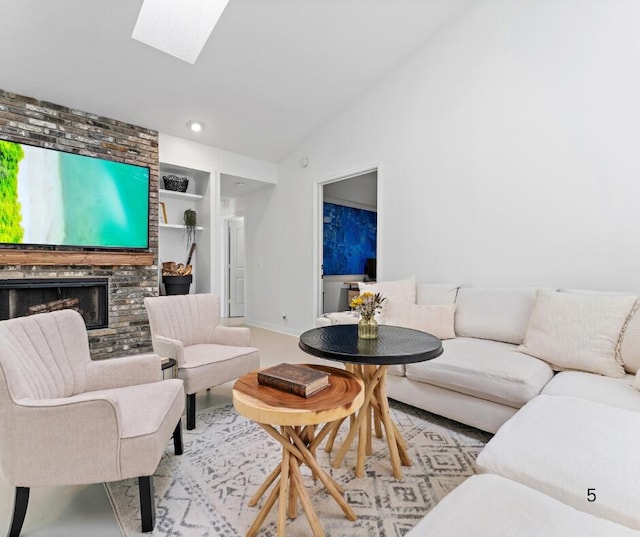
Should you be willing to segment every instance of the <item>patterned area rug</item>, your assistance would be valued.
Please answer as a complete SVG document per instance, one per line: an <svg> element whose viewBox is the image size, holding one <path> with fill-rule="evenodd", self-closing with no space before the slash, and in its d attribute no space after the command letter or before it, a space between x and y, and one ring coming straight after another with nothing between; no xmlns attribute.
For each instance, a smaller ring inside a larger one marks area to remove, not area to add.
<svg viewBox="0 0 640 537"><path fill-rule="evenodd" d="M314 483L306 466L301 467L307 489L328 537L402 537L444 496L474 472L474 460L491 435L406 405L391 402L393 416L410 448L412 467L403 467L404 479L400 482L393 478L386 445L381 439L374 438L374 454L367 458L364 479L357 479L354 474L356 454L354 442L340 469L334 470L330 465L332 456L319 447L317 455L320 464L345 490L345 497L359 518L354 522L347 520L334 500L324 491L320 482ZM251 497L281 459L280 445L257 425L236 413L232 404L198 411L196 430L184 432L185 453L181 456L174 456L171 442L155 474L156 528L152 535L171 537L232 537L245 535L266 498L253 508L247 506ZM139 505L137 479L106 484L107 492L125 537L148 535L140 532ZM310 536L311 530L300 506L297 519L288 521L286 532L288 537ZM276 536L277 502L259 533L261 537ZM337 452L347 432L346 422L340 431L333 453Z"/></svg>

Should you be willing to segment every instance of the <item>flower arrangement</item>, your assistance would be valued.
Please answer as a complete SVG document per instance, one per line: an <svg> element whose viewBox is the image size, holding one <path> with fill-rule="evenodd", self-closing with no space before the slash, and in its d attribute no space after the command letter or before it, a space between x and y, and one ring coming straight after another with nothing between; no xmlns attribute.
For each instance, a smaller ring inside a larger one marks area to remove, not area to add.
<svg viewBox="0 0 640 537"><path fill-rule="evenodd" d="M370 291L365 291L351 301L350 306L352 308L356 311L365 319L370 319L374 317L375 313L381 309L382 302L386 299L379 293L374 293Z"/></svg>

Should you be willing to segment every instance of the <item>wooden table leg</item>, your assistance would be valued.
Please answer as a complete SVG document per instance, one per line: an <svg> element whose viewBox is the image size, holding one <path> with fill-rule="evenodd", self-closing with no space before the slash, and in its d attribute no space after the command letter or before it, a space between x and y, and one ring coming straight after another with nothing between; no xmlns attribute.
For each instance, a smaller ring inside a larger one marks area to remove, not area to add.
<svg viewBox="0 0 640 537"><path fill-rule="evenodd" d="M282 445L282 460L279 466L273 470L251 500L254 505L279 475L280 479L271 491L264 505L247 533L247 537L254 537L266 519L268 514L278 499L277 528L277 537L285 537L286 517L293 518L297 515L297 503L299 499L310 525L314 537L324 537L324 532L317 514L314 509L308 493L305 488L299 466L304 463L311 469L313 476L320 479L328 493L333 497L349 520L357 520L355 513L342 496L343 490L319 465L315 458L315 450L319 442L331 432L338 422L326 423L319 433L315 436L315 426L299 427L282 426L280 431L268 424L259 424L265 431Z"/></svg>
<svg viewBox="0 0 640 537"><path fill-rule="evenodd" d="M396 424L391 419L391 424L392 424L396 441L397 441L399 454L402 466L411 467L412 463L408 455L408 446L398 429ZM380 404L377 400L383 400L380 396L379 387L374 394L377 392L378 398L372 397L371 402L374 409L374 413L378 421L382 421L382 413ZM385 400L388 401L385 394L384 396Z"/></svg>
<svg viewBox="0 0 640 537"><path fill-rule="evenodd" d="M329 437L325 446L325 450L328 454L332 451L335 441L337 435L342 424L346 418L342 418L340 421L334 422L334 426Z"/></svg>
<svg viewBox="0 0 640 537"><path fill-rule="evenodd" d="M370 384L365 387L364 401L360 411L357 413L357 417L348 434L332 465L333 468L338 468L342 462L355 437L356 433L359 432L363 420L364 420L367 413L362 410L368 407L376 385L380 377L384 375L386 369L379 368L372 380Z"/></svg>
<svg viewBox="0 0 640 537"><path fill-rule="evenodd" d="M294 485L301 502L303 509L311 527L314 537L324 537L324 532L318 517L314 509L304 485L298 465L292 465L292 477Z"/></svg>
<svg viewBox="0 0 640 537"><path fill-rule="evenodd" d="M281 466L281 474L279 495L277 531L277 537L285 537L286 514L287 500L289 494L290 482L289 477L290 455L289 451L283 448L283 456Z"/></svg>
<svg viewBox="0 0 640 537"><path fill-rule="evenodd" d="M378 438L382 438L382 426L380 416L380 414L374 411L373 415L375 432L375 436Z"/></svg>
<svg viewBox="0 0 640 537"><path fill-rule="evenodd" d="M301 434L299 435L302 440L312 454L314 460L316 456L316 445L311 443L315 436L316 429L316 425L308 425L303 428ZM315 472L312 472L312 478L314 482L317 482L317 476Z"/></svg>
<svg viewBox="0 0 640 537"><path fill-rule="evenodd" d="M288 511L289 519L295 519L297 516L297 486L292 486L289 488ZM295 475L296 469L299 473L299 458L295 457L290 457L290 469L291 475ZM290 436L285 432L287 428L281 427L283 435L287 438L287 442L290 442L291 440Z"/></svg>
<svg viewBox="0 0 640 537"><path fill-rule="evenodd" d="M391 421L390 411L386 394L385 384L386 382L386 375L383 375L380 380L378 390L379 398L378 403L380 404L381 412L381 417L387 438L387 442L389 449L391 461L394 477L397 479L403 479L403 474L401 468L400 458L398 448L398 443L396 439L392 419ZM386 374L386 365L384 369Z"/></svg>
<svg viewBox="0 0 640 537"><path fill-rule="evenodd" d="M372 422L377 437L382 437L382 428L386 437L393 472L395 479L403 479L403 474L400 466L412 466L408 453L408 447L391 417L386 390L386 376L388 365L377 366L354 366L354 372L365 383L365 397L364 402L356 417L342 446L332 464L333 468L338 468L343 460L357 433L358 436L357 458L355 476L361 479L364 475L365 456L371 454L372 450L371 441L372 437L371 430Z"/></svg>
<svg viewBox="0 0 640 537"><path fill-rule="evenodd" d="M367 420L369 417L369 411L366 409L361 411L365 417L360 423L359 434L357 449L357 454L355 474L357 478L362 478L364 475L364 470L367 448L367 430L371 430L367 426Z"/></svg>
<svg viewBox="0 0 640 537"><path fill-rule="evenodd" d="M373 453L372 442L372 432L373 412L373 408L371 404L368 404L366 410L367 414L366 418L366 455L370 455ZM365 385L372 382L376 372L376 367L372 365L368 365L364 367ZM375 391L374 389L372 400L375 399Z"/></svg>
<svg viewBox="0 0 640 537"><path fill-rule="evenodd" d="M290 435L293 441L300 451L304 461L310 469L316 473L328 492L334 499L342 509L349 520L356 520L356 516L351 507L349 506L341 495L341 488L319 465L311 452L306 447L300 438Z"/></svg>
<svg viewBox="0 0 640 537"><path fill-rule="evenodd" d="M280 487L280 482L278 482L278 485L274 487L269 495L265 504L260 511L258 515L249 529L247 533L247 537L254 537L266 519L268 514L272 508L277 498Z"/></svg>
<svg viewBox="0 0 640 537"><path fill-rule="evenodd" d="M248 503L248 507L254 507L262 496L271 485L281 472L282 464L279 464L271 473L265 480L258 490L250 500Z"/></svg>

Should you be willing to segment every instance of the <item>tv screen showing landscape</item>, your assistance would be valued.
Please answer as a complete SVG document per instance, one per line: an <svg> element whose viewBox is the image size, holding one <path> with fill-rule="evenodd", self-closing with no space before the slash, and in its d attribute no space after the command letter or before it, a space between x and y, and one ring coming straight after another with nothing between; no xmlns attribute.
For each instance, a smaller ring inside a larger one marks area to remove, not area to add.
<svg viewBox="0 0 640 537"><path fill-rule="evenodd" d="M82 247L89 248L148 249L149 194L149 168L0 140L0 244Z"/></svg>

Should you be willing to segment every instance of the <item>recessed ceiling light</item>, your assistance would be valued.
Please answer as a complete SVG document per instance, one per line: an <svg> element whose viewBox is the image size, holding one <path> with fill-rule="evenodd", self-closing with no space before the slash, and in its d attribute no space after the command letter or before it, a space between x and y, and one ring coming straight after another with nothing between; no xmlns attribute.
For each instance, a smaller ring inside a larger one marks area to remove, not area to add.
<svg viewBox="0 0 640 537"><path fill-rule="evenodd" d="M139 41L189 63L194 64L225 8L229 0L144 0L135 26L132 34L133 38Z"/></svg>
<svg viewBox="0 0 640 537"><path fill-rule="evenodd" d="M234 184L238 187L243 187L245 186L245 182L237 182Z"/></svg>
<svg viewBox="0 0 640 537"><path fill-rule="evenodd" d="M197 121L188 121L187 126L191 131L196 132L201 132L204 128L204 123Z"/></svg>

